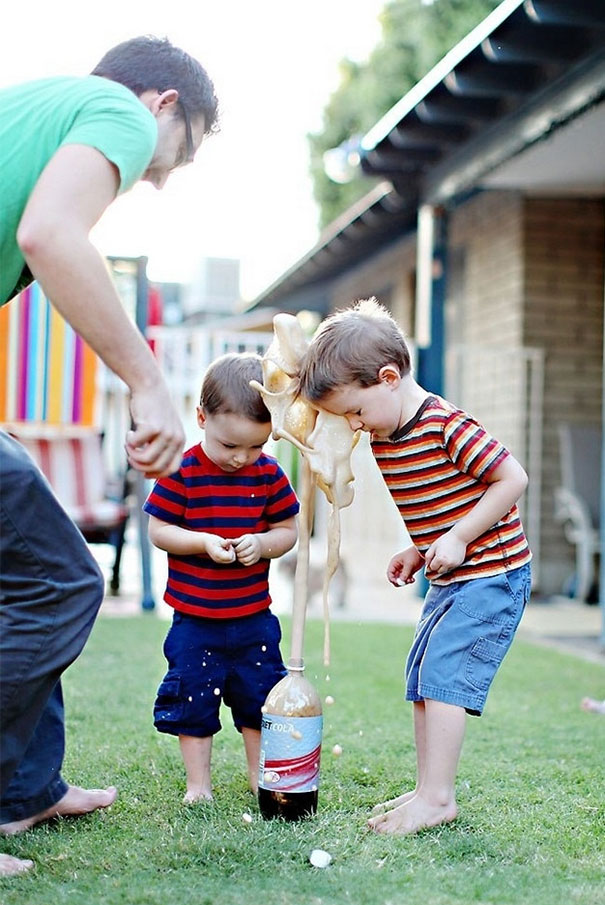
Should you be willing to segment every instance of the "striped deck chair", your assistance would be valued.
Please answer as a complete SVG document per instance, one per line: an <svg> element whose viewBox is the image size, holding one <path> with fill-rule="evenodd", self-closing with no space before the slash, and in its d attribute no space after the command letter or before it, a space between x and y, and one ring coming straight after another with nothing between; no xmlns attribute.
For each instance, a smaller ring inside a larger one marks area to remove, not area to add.
<svg viewBox="0 0 605 905"><path fill-rule="evenodd" d="M102 452L102 434L97 428L75 425L53 425L26 422L17 424L5 424L4 428L25 447L46 477L59 501L75 523L88 543L110 543L115 547L116 553L109 586L112 593L118 594L120 564L126 525L129 513L126 503L126 485L111 490L108 486Z"/></svg>

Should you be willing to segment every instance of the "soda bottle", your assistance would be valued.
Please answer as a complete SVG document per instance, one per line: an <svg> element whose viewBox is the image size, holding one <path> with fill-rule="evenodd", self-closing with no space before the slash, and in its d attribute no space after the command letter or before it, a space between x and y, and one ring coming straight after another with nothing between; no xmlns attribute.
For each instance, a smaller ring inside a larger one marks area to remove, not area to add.
<svg viewBox="0 0 605 905"><path fill-rule="evenodd" d="M296 821L316 813L318 800L319 773L323 716L320 698L314 687L304 676L303 660L290 660L287 667L288 673L269 693L264 705L261 734L258 793L260 813L266 819L280 817L289 821Z"/></svg>

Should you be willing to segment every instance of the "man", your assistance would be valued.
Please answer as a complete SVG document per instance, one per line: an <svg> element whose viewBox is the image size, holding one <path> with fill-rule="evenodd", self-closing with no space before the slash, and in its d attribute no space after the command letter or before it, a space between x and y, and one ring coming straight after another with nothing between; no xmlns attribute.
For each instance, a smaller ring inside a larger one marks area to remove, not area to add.
<svg viewBox="0 0 605 905"><path fill-rule="evenodd" d="M191 161L204 138L216 126L217 102L211 80L199 63L165 39L142 37L121 43L106 54L89 77L44 79L0 91L0 304L4 304L35 278L56 308L111 369L129 386L133 428L125 439L129 463L150 478L172 473L179 467L184 440L183 429L149 346L125 313L103 261L88 239L90 230L113 200L142 178L161 190L172 170ZM1 570L0 623L0 724L2 731L0 786L0 833L21 832L53 816L84 814L112 804L116 788L86 790L66 783L60 775L65 745L60 675L82 651L103 598L103 578L82 537L56 501L44 479L18 443L0 431L0 540ZM0 876L29 870L33 862L0 855Z"/></svg>

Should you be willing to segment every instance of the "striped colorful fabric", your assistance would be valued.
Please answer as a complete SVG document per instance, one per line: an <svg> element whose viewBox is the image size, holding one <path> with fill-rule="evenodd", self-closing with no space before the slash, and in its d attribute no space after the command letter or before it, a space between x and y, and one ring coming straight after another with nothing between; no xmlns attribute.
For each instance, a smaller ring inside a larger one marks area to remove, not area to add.
<svg viewBox="0 0 605 905"><path fill-rule="evenodd" d="M93 425L94 419L96 356L50 304L37 283L33 283L10 303L0 308L0 422L10 421L43 422L50 424L72 424Z"/></svg>
<svg viewBox="0 0 605 905"><path fill-rule="evenodd" d="M451 528L471 510L486 490L488 477L510 453L470 416L440 397L432 396L427 398L414 417L391 440L372 441L372 451L389 490L403 518L411 539L421 553L425 554L432 543ZM466 559L459 567L438 578L427 569L426 577L436 584L445 585L458 581L494 575L517 568L530 561L531 555L517 509L515 504L499 522L468 545Z"/></svg>
<svg viewBox="0 0 605 905"><path fill-rule="evenodd" d="M265 532L274 524L298 514L299 504L286 476L275 459L263 453L255 463L232 473L225 472L213 463L199 444L186 451L179 472L157 481L144 506L145 511L162 521L195 531L200 531L235 539L244 534ZM268 579L270 560L263 559L251 566L244 566L239 563L219 564L204 556L168 554L168 578L164 601L177 610L194 615L218 619L239 617L253 614L271 606Z"/></svg>
<svg viewBox="0 0 605 905"><path fill-rule="evenodd" d="M46 477L63 507L84 534L93 530L113 529L119 527L128 516L128 509L123 503L108 499L105 494L105 471L102 452L102 437L98 430L86 426L64 425L58 426L22 423L7 424L4 428L25 447Z"/></svg>

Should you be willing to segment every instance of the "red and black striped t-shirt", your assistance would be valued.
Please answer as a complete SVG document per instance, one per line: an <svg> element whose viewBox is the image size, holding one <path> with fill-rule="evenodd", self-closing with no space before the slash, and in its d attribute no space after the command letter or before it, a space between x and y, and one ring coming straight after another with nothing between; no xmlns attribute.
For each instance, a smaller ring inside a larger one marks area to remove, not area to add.
<svg viewBox="0 0 605 905"><path fill-rule="evenodd" d="M286 476L275 459L263 453L255 463L232 473L227 473L213 463L198 444L185 453L179 471L157 481L144 506L144 510L162 521L188 529L219 535L225 538L237 538L244 534L265 532L275 523L283 521L299 513L299 503ZM250 567L236 561L228 564L216 563L209 557L200 555L178 555L168 553L168 578L164 601L181 612L217 619L247 616L271 606L268 579L270 560L262 558Z"/></svg>
<svg viewBox="0 0 605 905"><path fill-rule="evenodd" d="M471 510L487 489L487 477L510 455L504 446L488 434L484 428L470 416L440 397L430 396L424 402L414 417L390 439L372 442L372 451L389 490L401 514L413 542L423 555L432 543L451 528ZM498 522L468 545L464 563L439 578L427 570L427 578L436 584L445 585L457 581L490 576L515 569L530 561L531 555L516 503Z"/></svg>

